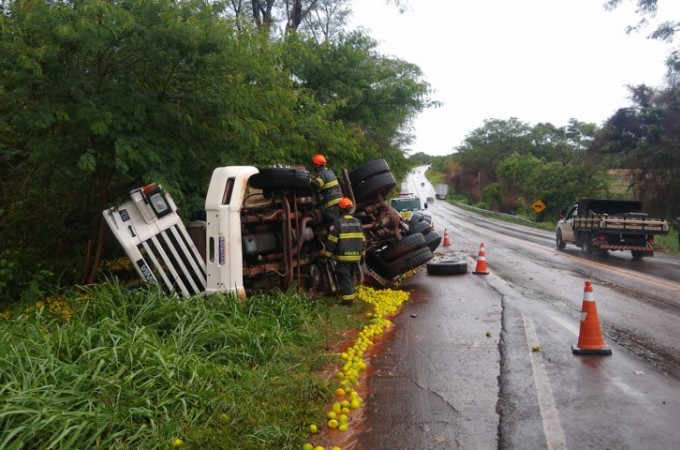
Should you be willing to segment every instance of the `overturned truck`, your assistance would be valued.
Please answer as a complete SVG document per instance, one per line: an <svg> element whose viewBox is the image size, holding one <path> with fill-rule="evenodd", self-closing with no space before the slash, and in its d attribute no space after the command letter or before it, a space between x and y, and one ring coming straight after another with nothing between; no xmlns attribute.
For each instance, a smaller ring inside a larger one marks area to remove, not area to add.
<svg viewBox="0 0 680 450"><path fill-rule="evenodd" d="M273 167L231 166L214 169L205 201L205 210L193 214L187 226L182 222L170 193L155 183L130 191L130 201L102 212L107 223L143 280L162 285L166 290L186 297L224 292L244 296L257 292L298 288L317 295L333 295L339 290L331 262L320 257L327 237L319 196L309 186L310 173L306 169L293 167ZM354 215L361 220L366 240L366 257L360 272L364 281L378 287L390 287L406 273L429 261L441 241L428 216L417 214L406 220L386 201L388 194L397 185L386 161L381 159L369 162L350 172L345 168L339 178L342 194L352 199L355 206Z"/></svg>

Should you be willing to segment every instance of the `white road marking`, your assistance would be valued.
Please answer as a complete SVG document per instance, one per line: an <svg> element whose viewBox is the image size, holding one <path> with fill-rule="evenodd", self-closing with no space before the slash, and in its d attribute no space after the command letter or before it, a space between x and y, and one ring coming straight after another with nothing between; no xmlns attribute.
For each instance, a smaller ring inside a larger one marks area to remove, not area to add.
<svg viewBox="0 0 680 450"><path fill-rule="evenodd" d="M540 352L531 350L535 347L539 345L538 338L532 320L523 314L522 314L534 379L536 387L536 391L547 447L550 450L558 450L567 449L566 441L548 379L543 364Z"/></svg>
<svg viewBox="0 0 680 450"><path fill-rule="evenodd" d="M561 317L548 313L548 317L552 320L556 322L568 331L578 337L580 333L580 321L577 326L572 323Z"/></svg>

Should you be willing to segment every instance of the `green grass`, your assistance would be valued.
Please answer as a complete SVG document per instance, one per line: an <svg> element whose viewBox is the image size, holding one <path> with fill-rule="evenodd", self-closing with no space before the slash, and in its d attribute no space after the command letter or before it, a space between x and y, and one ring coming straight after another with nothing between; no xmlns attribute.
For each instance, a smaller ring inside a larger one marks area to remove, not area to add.
<svg viewBox="0 0 680 450"><path fill-rule="evenodd" d="M337 346L346 330L359 329L367 322L364 314L370 307L362 302L349 309L324 301L293 294L251 297L246 301L219 295L182 300L168 297L151 287L130 292L116 283L91 287L47 304L15 311L0 317L0 396L3 406L0 412L0 449L51 448L170 449L174 438L182 439L186 449L299 449L307 436L307 424L322 421L336 385L325 374L337 369Z"/></svg>

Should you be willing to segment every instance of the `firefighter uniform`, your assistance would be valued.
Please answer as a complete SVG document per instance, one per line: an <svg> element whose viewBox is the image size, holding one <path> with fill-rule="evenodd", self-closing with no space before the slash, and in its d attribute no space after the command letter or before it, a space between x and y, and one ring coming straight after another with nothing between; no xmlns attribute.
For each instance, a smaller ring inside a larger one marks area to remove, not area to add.
<svg viewBox="0 0 680 450"><path fill-rule="evenodd" d="M342 198L342 194L338 180L334 172L330 169L326 167L326 159L321 155L315 155L312 160L317 172L316 176L310 180L310 186L316 189L320 196L324 217L324 221L327 226L333 223L339 216L339 209L338 204Z"/></svg>
<svg viewBox="0 0 680 450"><path fill-rule="evenodd" d="M335 262L335 270L340 289L341 300L341 304L346 305L352 305L355 298L355 283L356 273L358 266L364 255L364 243L365 239L361 224L361 222L350 214L342 214L334 223L329 232L328 239L323 254L324 257L332 258ZM343 201L348 200L351 206L351 201L343 197ZM347 212L343 207L341 212Z"/></svg>

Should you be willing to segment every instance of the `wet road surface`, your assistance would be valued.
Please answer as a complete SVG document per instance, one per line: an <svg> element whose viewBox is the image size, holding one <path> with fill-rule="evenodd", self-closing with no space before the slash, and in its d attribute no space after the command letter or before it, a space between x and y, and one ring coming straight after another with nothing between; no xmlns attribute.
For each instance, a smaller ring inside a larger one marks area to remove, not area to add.
<svg viewBox="0 0 680 450"><path fill-rule="evenodd" d="M600 259L582 257L578 248L556 251L552 233L499 223L437 201L429 209L438 232L448 229L453 245L436 250L439 259L461 256L468 260L468 274L438 276L428 275L424 268L401 285L412 294L395 321L394 331L382 350L372 360L363 421L348 449L680 449L680 291L678 258L661 255L633 263L627 253ZM614 350L612 356L584 356L571 354L571 346L578 342L585 279L592 280L604 341ZM489 275L472 275L481 241L485 244Z"/></svg>

